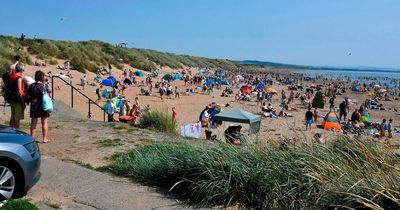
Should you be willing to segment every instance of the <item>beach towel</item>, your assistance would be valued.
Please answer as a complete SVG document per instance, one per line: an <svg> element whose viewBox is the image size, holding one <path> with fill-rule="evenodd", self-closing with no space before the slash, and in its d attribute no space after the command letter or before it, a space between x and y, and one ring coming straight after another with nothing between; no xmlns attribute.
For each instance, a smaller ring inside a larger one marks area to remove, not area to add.
<svg viewBox="0 0 400 210"><path fill-rule="evenodd" d="M181 131L181 135L185 137L200 138L201 134L201 124L199 123L195 123L193 124L188 124L182 125L180 131Z"/></svg>

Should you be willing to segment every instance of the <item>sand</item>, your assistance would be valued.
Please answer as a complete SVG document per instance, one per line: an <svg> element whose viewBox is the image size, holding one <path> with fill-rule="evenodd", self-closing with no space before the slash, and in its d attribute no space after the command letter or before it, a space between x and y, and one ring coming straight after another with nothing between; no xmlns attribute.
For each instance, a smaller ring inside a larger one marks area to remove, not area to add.
<svg viewBox="0 0 400 210"><path fill-rule="evenodd" d="M255 114L260 114L260 107L256 103L253 97L251 102L234 102L234 97L221 97L222 90L216 90L212 96L200 93L189 96L185 95L185 90L194 86L184 86L184 82L180 80L172 82L173 87L178 86L182 93L180 99L169 99L164 97L164 102L160 98L158 92L154 87L152 96L145 96L140 94L140 87L136 86L129 87L125 92L125 96L132 101L137 96L142 107L149 104L152 109L161 109L171 111L171 107L176 107L179 124L194 123L197 121L200 113L204 107L212 102L216 102L222 105L229 103L232 106L223 109L226 111L236 108L241 108ZM305 111L305 107L301 104L299 99L295 99L294 107L299 111L289 111L294 117L282 118L267 118L263 117L261 130L257 137L252 137L253 140L264 141L286 139L300 139L307 142L312 141L312 136L316 133L322 133L324 138L330 139L340 135L336 132L328 131L314 127L312 131L305 132L304 117ZM84 74L91 83L96 74L89 72L83 74L76 71L71 71L73 76L72 80L72 84L82 92L95 101L97 97L95 91L99 84L95 82L96 86L87 85L83 91L79 83ZM66 85L59 79L55 79L54 85L61 88L54 91L54 95L55 99L63 101L67 104L71 104L71 88ZM399 128L400 114L388 111L370 110L372 121L376 122L380 122L382 118L393 118L395 127ZM367 97L366 93L357 93L349 91L344 95L338 96L335 101L337 107L346 95L352 101L357 101L349 107L351 112L361 104ZM81 96L74 90L74 109L78 111L84 116L88 116L88 100ZM43 67L30 66L28 65L23 75L34 75L34 72L39 69L46 73L50 71L54 74L62 73L66 74L66 70L57 70L55 65L50 65ZM91 104L92 120L103 120L103 112ZM223 139L223 130L231 123L225 123L218 129L213 130L213 133L218 135L218 139ZM398 101L383 101L384 107L393 107L400 110ZM152 81L161 81L161 77L167 73L173 73L178 71L168 68L162 68L161 76ZM283 85L275 84L273 87L280 93L283 88L289 96L288 85ZM279 94L273 97L273 106L279 111L280 96ZM122 80L122 71L114 68L113 73L118 79ZM325 109L319 110L319 114L324 116L329 110L327 105ZM145 76L138 79L144 81L148 73L143 71ZM399 141L400 135L395 135L394 139ZM125 67L134 71L136 69L126 65ZM106 100L101 100L100 107L104 104ZM59 60L59 65L63 65L64 61ZM193 68L190 70L195 73L198 70ZM320 125L322 121L322 117L317 124ZM306 82L305 87L311 84ZM239 89L234 89L235 94ZM32 60L36 60L33 56Z"/></svg>

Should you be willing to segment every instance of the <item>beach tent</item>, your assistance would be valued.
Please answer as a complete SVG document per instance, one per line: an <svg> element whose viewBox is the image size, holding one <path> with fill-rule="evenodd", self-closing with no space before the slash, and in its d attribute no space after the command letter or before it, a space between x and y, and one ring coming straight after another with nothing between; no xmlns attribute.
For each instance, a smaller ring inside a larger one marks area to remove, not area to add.
<svg viewBox="0 0 400 210"><path fill-rule="evenodd" d="M242 86L240 89L240 90L242 93L246 93L250 94L251 92L251 88L248 86Z"/></svg>
<svg viewBox="0 0 400 210"><path fill-rule="evenodd" d="M222 78L219 82L220 84L225 85L229 85L229 82L226 80L222 80Z"/></svg>
<svg viewBox="0 0 400 210"><path fill-rule="evenodd" d="M180 80L181 79L181 75L178 73L176 73L174 77L174 80Z"/></svg>
<svg viewBox="0 0 400 210"><path fill-rule="evenodd" d="M352 91L359 92L360 91L359 86L353 86L352 89Z"/></svg>
<svg viewBox="0 0 400 210"><path fill-rule="evenodd" d="M109 76L109 77L101 82L101 85L106 86L108 86L113 87L116 81L116 78L112 76Z"/></svg>
<svg viewBox="0 0 400 210"><path fill-rule="evenodd" d="M129 78L125 78L123 82L123 83L128 85L132 85L133 83Z"/></svg>
<svg viewBox="0 0 400 210"><path fill-rule="evenodd" d="M323 93L319 91L317 91L312 102L312 107L315 108L324 108Z"/></svg>
<svg viewBox="0 0 400 210"><path fill-rule="evenodd" d="M341 127L340 122L338 117L335 113L331 111L325 116L323 121L322 124L323 129L327 130L331 130L340 131L341 129Z"/></svg>
<svg viewBox="0 0 400 210"><path fill-rule="evenodd" d="M273 94L278 92L275 90L277 89L271 88L273 87L269 87L265 89L267 90L266 91Z"/></svg>
<svg viewBox="0 0 400 210"><path fill-rule="evenodd" d="M265 88L265 85L264 84L260 82L261 83L258 83L257 87L256 85L256 90L263 89Z"/></svg>
<svg viewBox="0 0 400 210"><path fill-rule="evenodd" d="M173 80L174 77L170 74L166 74L161 78L164 80Z"/></svg>
<svg viewBox="0 0 400 210"><path fill-rule="evenodd" d="M137 70L134 72L135 76L142 77L144 76L143 72L139 70Z"/></svg>
<svg viewBox="0 0 400 210"><path fill-rule="evenodd" d="M208 79L205 83L205 84L208 88L214 81L213 79Z"/></svg>
<svg viewBox="0 0 400 210"><path fill-rule="evenodd" d="M102 92L102 97L108 99L109 98L111 93L112 93L112 90L104 89Z"/></svg>
<svg viewBox="0 0 400 210"><path fill-rule="evenodd" d="M245 123L250 125L249 134L254 134L259 132L260 128L261 120L261 116L255 115L249 112L245 111L241 109L233 109L233 110L226 112L224 112L214 115L213 118L214 121L225 121L230 122Z"/></svg>

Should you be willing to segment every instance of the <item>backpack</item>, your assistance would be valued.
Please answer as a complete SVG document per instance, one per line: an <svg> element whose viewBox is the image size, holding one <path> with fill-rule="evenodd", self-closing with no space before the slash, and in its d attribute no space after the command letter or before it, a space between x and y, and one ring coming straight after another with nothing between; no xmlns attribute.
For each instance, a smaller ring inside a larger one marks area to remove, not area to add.
<svg viewBox="0 0 400 210"><path fill-rule="evenodd" d="M2 78L4 86L4 98L7 103L18 102L22 102L22 98L19 93L18 88L18 84L17 80L22 77L18 77L15 81L11 82L10 79L9 73L7 72L5 72L2 76Z"/></svg>

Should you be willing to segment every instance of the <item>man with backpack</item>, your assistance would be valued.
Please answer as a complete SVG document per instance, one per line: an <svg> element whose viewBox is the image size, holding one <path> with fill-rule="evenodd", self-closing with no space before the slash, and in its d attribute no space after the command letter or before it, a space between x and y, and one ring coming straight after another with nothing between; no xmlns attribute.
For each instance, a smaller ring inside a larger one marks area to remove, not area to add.
<svg viewBox="0 0 400 210"><path fill-rule="evenodd" d="M24 83L22 78L22 74L24 71L24 66L21 64L17 64L15 67L15 73L11 73L8 77L7 73L3 75L3 81L5 84L5 100L11 105L11 109L10 126L16 128L20 128L20 120L24 119L24 110L26 106L24 101L25 89Z"/></svg>

